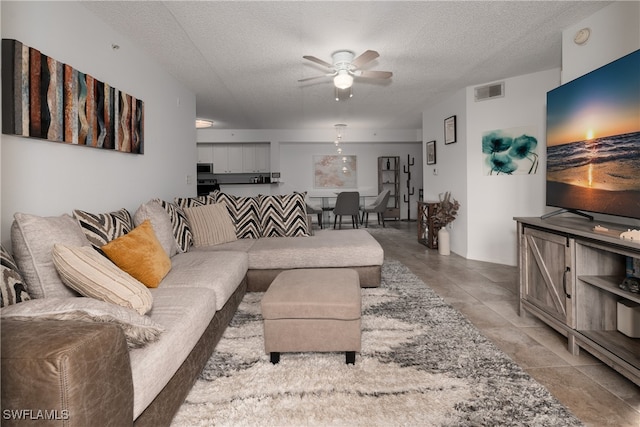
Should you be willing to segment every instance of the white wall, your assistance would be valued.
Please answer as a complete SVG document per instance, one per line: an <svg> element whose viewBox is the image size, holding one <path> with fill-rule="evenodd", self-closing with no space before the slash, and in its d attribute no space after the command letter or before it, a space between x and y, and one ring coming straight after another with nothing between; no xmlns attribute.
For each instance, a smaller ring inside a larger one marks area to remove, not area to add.
<svg viewBox="0 0 640 427"><path fill-rule="evenodd" d="M473 99L473 87L469 87L423 113L423 138L425 142L436 138L438 175L434 177L431 166L424 172L424 185L426 198L434 198L438 193L449 190L461 203L461 211L450 232L452 251L468 258L515 265L517 251L513 216L539 216L549 210L545 205L546 123L546 92L560 85L561 70L548 71L506 79L505 97L476 103ZM562 83L571 80L640 48L640 2L616 2L562 32L563 52ZM482 170L481 136L484 131L523 126L532 124L538 131L540 166L536 175L484 176ZM458 116L459 142L446 146L442 144L443 120L453 114ZM585 26L591 28L591 38L584 46L577 46L573 41L574 33ZM607 220L621 220L599 216ZM631 221L632 226L640 221Z"/></svg>
<svg viewBox="0 0 640 427"><path fill-rule="evenodd" d="M460 90L451 97L423 113L423 164L425 165L424 182L425 201L438 201L440 193L450 191L453 198L460 202L460 208L456 220L449 226L452 251L467 258L468 246L468 230L469 207L467 200L467 144L466 125L467 119L465 90ZM444 145L444 119L456 115L457 129L457 142ZM436 165L426 165L426 142L436 140Z"/></svg>
<svg viewBox="0 0 640 427"><path fill-rule="evenodd" d="M1 202L2 242L8 245L10 226L13 214L18 211L47 216L61 215L77 208L95 212L105 212L124 207L133 212L143 202L153 197L171 199L177 195L195 195L195 165L197 156L195 142L195 96L128 40L116 33L78 2L13 2L1 1L2 38L15 39L48 55L142 100L145 107L144 156L63 144L36 139L2 135L1 146ZM111 50L112 42L121 46L119 50ZM191 175L193 182L187 185L187 175Z"/></svg>
<svg viewBox="0 0 640 427"><path fill-rule="evenodd" d="M424 178L426 199L437 200L440 192L451 191L453 197L461 203L458 218L450 225L451 250L466 258L512 265L517 265L514 216L538 216L544 213L544 182L545 112L546 92L559 84L559 69L512 78L505 80L505 97L474 102L474 87L463 89L433 108L423 113L423 141L436 140L436 165L426 167ZM534 126L539 143L540 166L536 175L487 176L483 170L482 135L486 131L515 128L524 126ZM447 145L443 143L443 119L456 114L457 124L457 143Z"/></svg>
<svg viewBox="0 0 640 427"><path fill-rule="evenodd" d="M559 85L559 70L556 69L512 78L505 80L505 97L474 102L474 87L467 88L467 172L469 216L468 227L468 258L512 265L517 265L517 248L516 225L513 218L517 216L539 216L543 214L545 205L546 123L546 93ZM537 173L533 174L495 175L486 175L482 168L486 156L482 153L482 134L488 131L515 128L531 126L538 141L537 152L540 157Z"/></svg>
<svg viewBox="0 0 640 427"><path fill-rule="evenodd" d="M568 28L562 33L562 73L561 80L563 84L611 62L640 48L640 1L618 1L604 8L598 12ZM575 44L573 40L577 31L585 27L591 29L591 35L587 43L580 45Z"/></svg>
<svg viewBox="0 0 640 427"><path fill-rule="evenodd" d="M270 191L274 194L283 194L295 191L307 191L311 194L332 196L336 190L313 189L312 159L314 155L335 154L335 130L328 124L327 129L307 130L228 130L202 129L197 131L197 141L201 143L221 143L271 142L271 171L281 172L281 184L277 186L259 186L260 191ZM419 190L422 186L422 149L421 136L418 130L390 130L382 131L346 128L342 145L344 155L357 155L358 181L358 190L361 194L375 196L377 192L377 156L400 156L401 168L405 171L408 159L413 159L414 165L409 169L411 173L411 185L415 192L410 198L410 219L416 219ZM400 172L401 192L400 202L401 212L401 219L407 219L408 205L403 201L407 194L407 174ZM237 186L233 190L244 195L252 190ZM366 202L373 202L373 197Z"/></svg>

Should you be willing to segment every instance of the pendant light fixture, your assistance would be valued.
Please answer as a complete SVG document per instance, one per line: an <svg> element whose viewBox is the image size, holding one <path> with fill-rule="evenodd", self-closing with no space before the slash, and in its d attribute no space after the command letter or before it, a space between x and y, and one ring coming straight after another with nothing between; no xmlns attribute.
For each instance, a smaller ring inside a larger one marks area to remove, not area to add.
<svg viewBox="0 0 640 427"><path fill-rule="evenodd" d="M342 154L342 149L340 145L343 139L347 124L343 124L339 123L341 124L335 124L334 126L336 133L336 138L335 136L334 144L336 147L338 154Z"/></svg>

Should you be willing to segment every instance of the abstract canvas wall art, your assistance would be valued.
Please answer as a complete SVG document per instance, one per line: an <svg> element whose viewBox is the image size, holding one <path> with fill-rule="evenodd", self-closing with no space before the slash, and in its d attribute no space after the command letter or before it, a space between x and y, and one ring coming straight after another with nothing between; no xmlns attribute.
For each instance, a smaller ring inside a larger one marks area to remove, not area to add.
<svg viewBox="0 0 640 427"><path fill-rule="evenodd" d="M356 156L352 155L317 155L313 157L314 184L314 188L357 188L357 167Z"/></svg>
<svg viewBox="0 0 640 427"><path fill-rule="evenodd" d="M2 39L2 132L6 134L45 139L51 141L138 154L144 154L144 102L90 76L43 54L38 50L11 39Z"/></svg>

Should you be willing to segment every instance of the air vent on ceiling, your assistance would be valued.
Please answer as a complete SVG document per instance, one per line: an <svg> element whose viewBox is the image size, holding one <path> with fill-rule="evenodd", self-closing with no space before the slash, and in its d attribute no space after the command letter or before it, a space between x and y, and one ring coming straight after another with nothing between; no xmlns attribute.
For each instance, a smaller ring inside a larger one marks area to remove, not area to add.
<svg viewBox="0 0 640 427"><path fill-rule="evenodd" d="M475 88L475 102L480 101L502 97L504 96L504 82L500 82L487 85L481 86Z"/></svg>

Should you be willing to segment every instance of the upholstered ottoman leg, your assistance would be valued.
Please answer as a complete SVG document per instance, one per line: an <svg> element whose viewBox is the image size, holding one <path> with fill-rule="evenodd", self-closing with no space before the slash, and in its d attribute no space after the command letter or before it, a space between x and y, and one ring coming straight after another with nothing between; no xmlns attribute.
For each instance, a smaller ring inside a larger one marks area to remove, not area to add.
<svg viewBox="0 0 640 427"><path fill-rule="evenodd" d="M346 354L346 364L355 364L355 351L347 351Z"/></svg>
<svg viewBox="0 0 640 427"><path fill-rule="evenodd" d="M280 353L278 352L270 352L270 361L272 364L276 364L279 363L280 357Z"/></svg>

